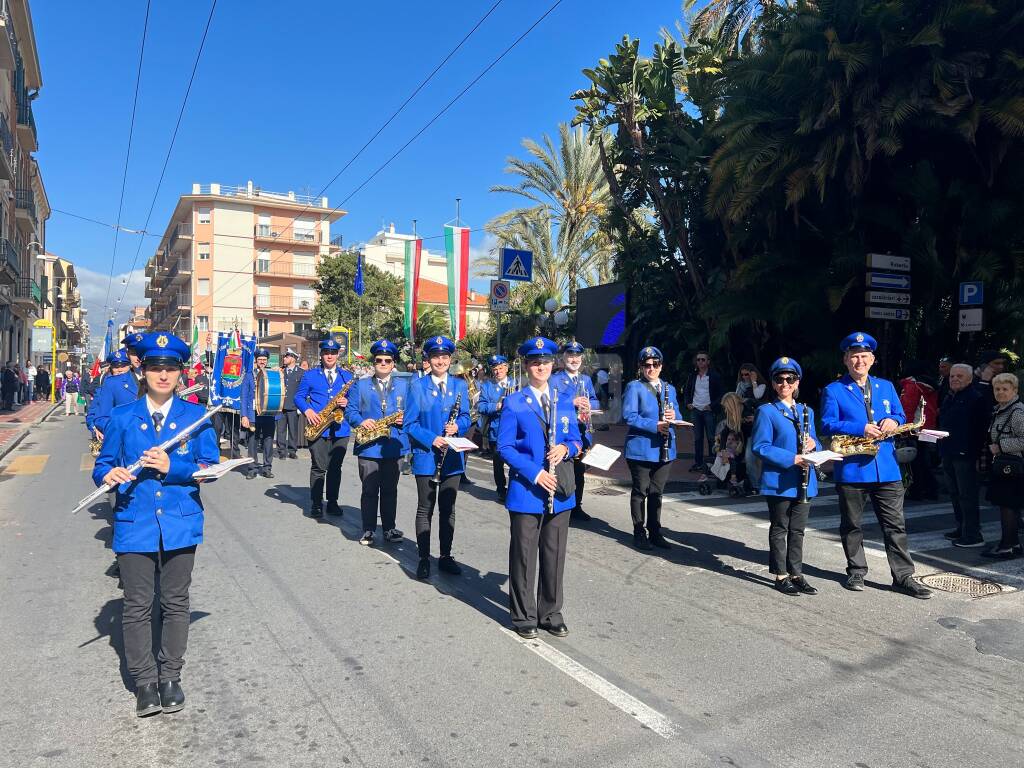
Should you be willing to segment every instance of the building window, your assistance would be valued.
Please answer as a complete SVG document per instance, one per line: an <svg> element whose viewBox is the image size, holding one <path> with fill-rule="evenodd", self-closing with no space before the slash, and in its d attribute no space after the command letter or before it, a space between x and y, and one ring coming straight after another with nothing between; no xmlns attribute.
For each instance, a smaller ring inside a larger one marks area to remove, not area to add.
<svg viewBox="0 0 1024 768"><path fill-rule="evenodd" d="M293 263L293 275L307 277L315 277L315 258L313 254L307 253L292 253Z"/></svg>
<svg viewBox="0 0 1024 768"><path fill-rule="evenodd" d="M304 335L312 331L313 327L312 323L296 322L293 325L293 333L296 335Z"/></svg>
<svg viewBox="0 0 1024 768"><path fill-rule="evenodd" d="M197 256L198 260L210 260L210 244L201 242L197 246Z"/></svg>
<svg viewBox="0 0 1024 768"><path fill-rule="evenodd" d="M315 304L315 293L312 289L298 288L293 289L293 306L295 309L312 310Z"/></svg>
<svg viewBox="0 0 1024 768"><path fill-rule="evenodd" d="M211 223L211 209L208 207L200 207L198 210L198 223L203 224L207 224Z"/></svg>
<svg viewBox="0 0 1024 768"><path fill-rule="evenodd" d="M294 239L299 241L310 242L314 242L315 238L315 222L311 219L296 219L294 226Z"/></svg>
<svg viewBox="0 0 1024 768"><path fill-rule="evenodd" d="M256 306L259 308L269 308L271 305L270 286L268 282L267 284L256 284Z"/></svg>
<svg viewBox="0 0 1024 768"><path fill-rule="evenodd" d="M264 337L270 334L269 326L270 320L262 318L257 320L257 335L260 337Z"/></svg>
<svg viewBox="0 0 1024 768"><path fill-rule="evenodd" d="M271 236L271 217L267 214L259 214L258 218L257 231L257 236L267 237Z"/></svg>
<svg viewBox="0 0 1024 768"><path fill-rule="evenodd" d="M264 273L270 272L271 264L271 253L269 249L260 249L257 256L257 272Z"/></svg>
<svg viewBox="0 0 1024 768"><path fill-rule="evenodd" d="M210 293L210 278L199 278L197 282L197 295L202 296L208 296Z"/></svg>
<svg viewBox="0 0 1024 768"><path fill-rule="evenodd" d="M209 331L209 316L196 316L196 326L199 331Z"/></svg>

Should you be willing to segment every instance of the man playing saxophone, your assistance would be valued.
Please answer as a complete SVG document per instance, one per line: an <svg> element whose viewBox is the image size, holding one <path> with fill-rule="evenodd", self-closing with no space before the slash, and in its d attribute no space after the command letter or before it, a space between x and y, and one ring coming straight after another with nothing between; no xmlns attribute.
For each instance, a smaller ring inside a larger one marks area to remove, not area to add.
<svg viewBox="0 0 1024 768"><path fill-rule="evenodd" d="M342 464L345 458L350 428L348 422L335 420L316 437L308 442L311 458L310 481L311 503L310 518L323 518L323 500L326 480L327 514L342 515L338 500ZM338 367L338 359L341 347L335 339L326 339L319 344L321 362L319 366L305 372L294 396L295 408L303 413L309 425L315 428L321 424L321 414L333 400L341 394L352 377L350 373ZM348 404L347 398L339 397L335 406L344 409Z"/></svg>
<svg viewBox="0 0 1024 768"><path fill-rule="evenodd" d="M904 490L892 440L886 439L907 421L893 383L868 375L875 360L876 340L867 333L855 332L844 338L840 345L848 373L825 388L822 399L821 416L823 431L834 436L846 435L879 440L877 454L847 455L843 461L836 462L835 477L841 517L840 533L848 564L845 587L852 591L862 591L867 570L861 523L866 498L870 498L883 533L885 548L893 579L893 590L921 599L930 598L932 592L912 579L915 567L909 553L903 506Z"/></svg>
<svg viewBox="0 0 1024 768"><path fill-rule="evenodd" d="M374 370L373 375L359 380L352 389L345 412L345 419L352 428L355 441L354 452L358 460L359 477L362 484L360 503L363 532L359 544L372 547L377 526L378 506L385 542L402 540L403 532L395 527L397 507L397 487L400 474L399 459L408 452L409 446L403 427L404 410L409 400L408 382L393 375L399 351L395 344L383 339L374 343L370 349Z"/></svg>

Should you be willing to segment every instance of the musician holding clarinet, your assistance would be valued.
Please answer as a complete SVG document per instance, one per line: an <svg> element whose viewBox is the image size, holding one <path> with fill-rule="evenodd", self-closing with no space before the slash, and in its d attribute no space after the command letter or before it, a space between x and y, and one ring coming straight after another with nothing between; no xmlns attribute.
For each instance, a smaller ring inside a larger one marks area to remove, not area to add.
<svg viewBox="0 0 1024 768"><path fill-rule="evenodd" d="M113 549L117 556L124 593L122 624L126 666L136 685L136 715L141 717L183 709L185 698L179 682L189 629L189 590L196 548L203 538L204 519L198 484L191 476L200 469L219 462L218 444L213 427L206 421L173 449L163 450L158 446L203 417L207 409L176 398L174 392L191 350L182 340L168 332L147 333L135 349L143 363L142 398L114 409L106 426L102 449L94 467L93 478L98 487L107 483L118 488L113 513ZM158 659L153 657L152 607L158 572L161 613L161 646ZM133 473L128 467L141 459L141 468Z"/></svg>
<svg viewBox="0 0 1024 768"><path fill-rule="evenodd" d="M422 350L430 365L430 374L414 380L410 388L404 429L412 448L412 471L416 481L418 497L416 517L416 532L419 560L416 578L427 579L430 575L430 550L432 519L436 502L440 512L439 536L440 544L439 570L454 575L461 574L461 568L451 554L454 535L455 504L461 479L465 471L465 459L461 452L450 449L444 438L465 435L471 425L469 394L467 383L463 378L447 375L456 344L449 338L439 336L426 340Z"/></svg>
<svg viewBox="0 0 1024 768"><path fill-rule="evenodd" d="M573 466L575 478L575 506L571 514L571 520L578 523L591 521L591 516L582 509L586 466L582 460L586 452L594 443L591 411L599 409L600 405L590 377L583 374L581 370L585 348L576 340L564 343L561 349L563 369L552 376L551 382L561 390L561 396L572 400L577 412L578 426L583 443L583 450L579 456L573 459Z"/></svg>
<svg viewBox="0 0 1024 768"><path fill-rule="evenodd" d="M774 401L760 406L756 414L751 440L753 452L763 460L763 469L761 491L767 501L770 516L769 539L769 571L775 578L775 588L786 595L817 594L818 590L807 582L802 573L802 558L804 534L810 508L810 499L817 495L817 476L811 464L802 454L821 449L816 435L813 412L808 405L796 402L802 369L795 359L783 356L772 364L769 375L775 394Z"/></svg>
<svg viewBox="0 0 1024 768"><path fill-rule="evenodd" d="M510 469L508 491L505 503L510 519L509 582L511 620L515 632L524 639L536 638L538 627L557 637L565 637L569 631L562 616L564 567L570 514L575 502L572 466L565 461L581 453L582 445L575 409L570 398L560 398L557 388L550 384L553 362L559 348L554 341L541 337L526 340L518 352L525 361L528 380L526 387L505 397L498 430L498 450ZM541 573L537 579L538 558Z"/></svg>

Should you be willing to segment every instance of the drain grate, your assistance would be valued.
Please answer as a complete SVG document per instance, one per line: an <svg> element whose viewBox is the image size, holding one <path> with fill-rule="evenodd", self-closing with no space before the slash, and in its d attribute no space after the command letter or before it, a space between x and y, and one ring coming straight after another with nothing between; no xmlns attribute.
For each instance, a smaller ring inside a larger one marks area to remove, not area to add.
<svg viewBox="0 0 1024 768"><path fill-rule="evenodd" d="M603 486L593 490L592 493L596 495L603 495L612 496L623 495L626 491L610 486Z"/></svg>
<svg viewBox="0 0 1024 768"><path fill-rule="evenodd" d="M977 598L999 594L1004 591L1004 587L996 582L958 573L944 572L924 576L920 578L920 582L931 588L951 593L964 594Z"/></svg>

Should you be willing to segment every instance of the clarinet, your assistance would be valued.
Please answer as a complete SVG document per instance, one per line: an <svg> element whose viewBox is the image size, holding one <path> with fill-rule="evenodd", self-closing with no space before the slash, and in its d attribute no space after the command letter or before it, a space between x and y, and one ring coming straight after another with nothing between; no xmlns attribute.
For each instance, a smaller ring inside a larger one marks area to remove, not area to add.
<svg viewBox="0 0 1024 768"><path fill-rule="evenodd" d="M441 474L444 462L450 447L446 444L439 452L436 462L435 471L431 481L434 485L441 483ZM454 425L460 410L462 393L458 393L455 401L451 409L445 426ZM442 429L441 436L445 437L445 429Z"/></svg>
<svg viewBox="0 0 1024 768"><path fill-rule="evenodd" d="M553 449L556 442L556 421L558 397L558 389L552 386L550 389L551 393L550 404L550 411L548 415L548 429L546 435L546 453ZM548 514L554 514L555 491L550 491L548 495L546 505ZM554 474L554 464L546 458L547 472Z"/></svg>
<svg viewBox="0 0 1024 768"><path fill-rule="evenodd" d="M802 427L797 430L799 444L797 450L798 455L803 453L805 443L810 431L809 414L808 408L805 403L802 416ZM805 463L802 469L802 474L799 495L798 493L797 503L804 504L809 502L808 491L811 467L809 463Z"/></svg>
<svg viewBox="0 0 1024 768"><path fill-rule="evenodd" d="M667 392L667 383L662 380L660 388L658 402L658 421L660 422L665 420ZM659 459L661 463L667 463L669 459L670 433L662 434Z"/></svg>

